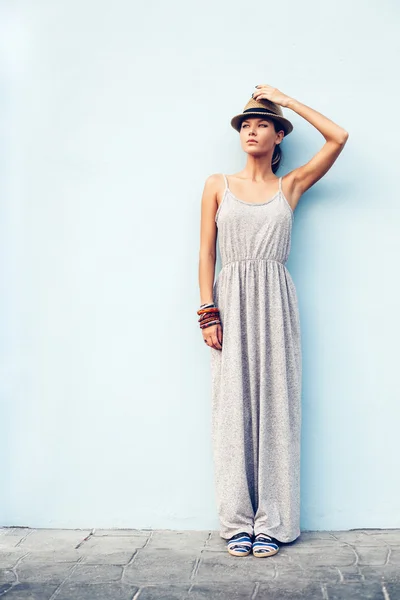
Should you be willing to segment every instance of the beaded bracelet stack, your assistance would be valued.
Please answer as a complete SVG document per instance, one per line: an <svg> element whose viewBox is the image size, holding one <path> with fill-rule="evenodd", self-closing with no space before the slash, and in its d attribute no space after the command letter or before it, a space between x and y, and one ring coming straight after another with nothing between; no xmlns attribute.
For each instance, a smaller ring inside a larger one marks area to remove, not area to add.
<svg viewBox="0 0 400 600"><path fill-rule="evenodd" d="M207 303L201 305L197 313L201 317L197 320L200 324L200 328L204 328L216 324L221 323L220 318L219 310L214 303Z"/></svg>

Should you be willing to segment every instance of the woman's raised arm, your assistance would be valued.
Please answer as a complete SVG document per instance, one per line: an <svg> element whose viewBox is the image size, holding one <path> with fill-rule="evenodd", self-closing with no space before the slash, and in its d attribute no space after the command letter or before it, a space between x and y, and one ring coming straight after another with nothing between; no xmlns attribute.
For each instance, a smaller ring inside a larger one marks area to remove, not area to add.
<svg viewBox="0 0 400 600"><path fill-rule="evenodd" d="M265 98L292 110L308 121L322 134L326 141L323 147L305 164L295 169L284 177L291 200L291 205L294 210L301 195L306 191L328 172L342 151L349 136L347 131L319 112L295 99L290 97L269 85L258 85L252 96L256 99Z"/></svg>

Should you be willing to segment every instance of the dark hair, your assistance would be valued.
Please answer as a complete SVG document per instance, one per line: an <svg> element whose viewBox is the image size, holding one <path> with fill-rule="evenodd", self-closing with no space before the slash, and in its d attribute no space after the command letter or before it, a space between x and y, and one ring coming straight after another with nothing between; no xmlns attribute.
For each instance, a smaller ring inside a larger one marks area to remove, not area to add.
<svg viewBox="0 0 400 600"><path fill-rule="evenodd" d="M282 156L281 143L275 145L273 156L272 155L271 167L274 174L279 168ZM274 129L276 133L283 129L279 122L272 118L266 116L265 120L273 123ZM245 116L240 123L240 129L242 126L242 124L245 119Z"/></svg>
<svg viewBox="0 0 400 600"><path fill-rule="evenodd" d="M273 155L271 163L271 165L273 173L277 173L275 172L279 169L281 158L282 158L281 143L280 143L275 146ZM277 122L273 119L271 119L272 122L276 133L280 131L282 128L278 122Z"/></svg>

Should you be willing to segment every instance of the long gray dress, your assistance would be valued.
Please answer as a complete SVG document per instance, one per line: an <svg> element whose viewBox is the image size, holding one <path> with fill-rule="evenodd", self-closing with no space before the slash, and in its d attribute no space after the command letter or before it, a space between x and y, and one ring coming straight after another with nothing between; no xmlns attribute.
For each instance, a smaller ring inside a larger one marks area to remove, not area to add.
<svg viewBox="0 0 400 600"><path fill-rule="evenodd" d="M218 242L222 267L213 285L213 300L219 309L223 335L222 350L211 348L212 412L212 438L216 495L221 537L227 539L242 531L252 534L263 532L283 542L291 542L300 535L300 457L302 364L300 322L296 289L290 274L285 265L290 252L294 214L282 191L280 177L278 193L263 203L249 203L234 196L224 175L226 185L223 197L215 217L218 229Z"/></svg>

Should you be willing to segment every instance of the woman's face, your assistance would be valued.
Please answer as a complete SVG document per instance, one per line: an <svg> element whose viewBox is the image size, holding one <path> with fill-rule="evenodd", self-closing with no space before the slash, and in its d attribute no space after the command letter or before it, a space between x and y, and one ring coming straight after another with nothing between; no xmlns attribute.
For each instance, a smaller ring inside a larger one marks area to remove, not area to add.
<svg viewBox="0 0 400 600"><path fill-rule="evenodd" d="M274 125L272 120L265 118L260 118L252 117L242 121L240 131L240 139L243 150L248 153L254 155L266 154L271 151L273 152L275 145L280 142L284 136L283 130L279 130L279 125L277 125L278 132L275 131Z"/></svg>

